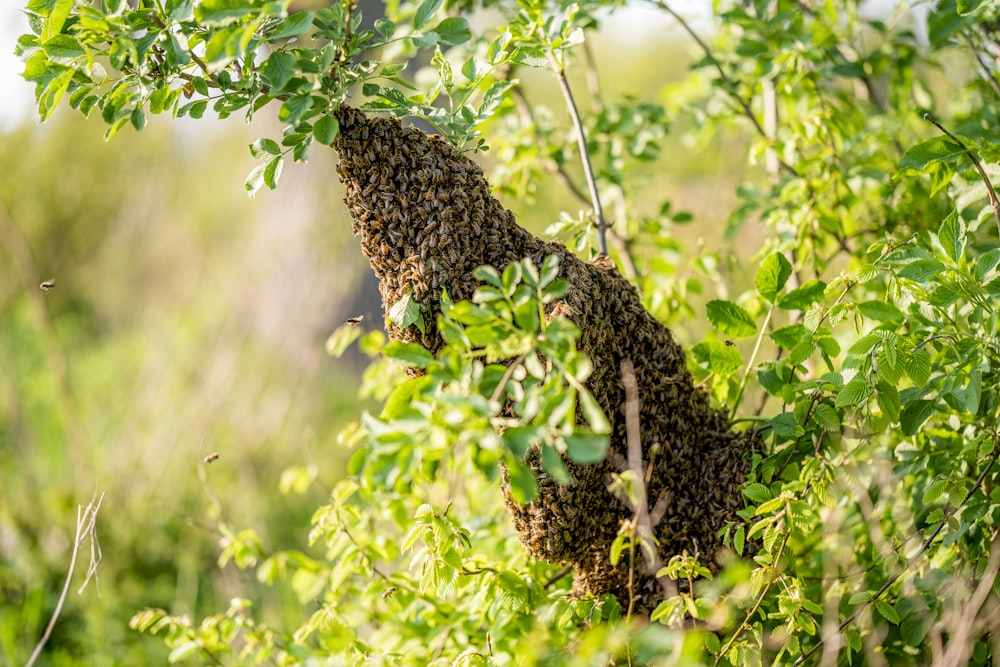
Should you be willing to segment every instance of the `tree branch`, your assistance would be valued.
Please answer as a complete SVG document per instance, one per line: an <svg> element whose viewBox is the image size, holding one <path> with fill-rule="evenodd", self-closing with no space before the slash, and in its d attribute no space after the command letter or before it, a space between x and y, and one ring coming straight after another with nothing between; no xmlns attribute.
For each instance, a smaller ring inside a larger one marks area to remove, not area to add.
<svg viewBox="0 0 1000 667"><path fill-rule="evenodd" d="M970 159L980 176L986 187L991 205L993 208L998 230L1000 233L1000 200L989 178L975 154L964 142L937 121L928 113L924 113L922 117L930 122L953 141L959 145Z"/></svg>
<svg viewBox="0 0 1000 667"><path fill-rule="evenodd" d="M585 130L563 67L558 64L554 56L550 52L549 59L564 97L576 131L581 160L590 195L591 204L593 208L598 230L598 244L599 250L603 255L608 255L606 236L607 224L605 220L590 159Z"/></svg>
<svg viewBox="0 0 1000 667"><path fill-rule="evenodd" d="M726 90L730 96L741 108L745 116L750 120L758 134L766 140L771 140L750 107L749 102L745 100L736 92L735 83L727 76L720 63L712 53L708 45L704 42L684 19L663 0L650 0L652 4L671 15L698 45L718 72ZM778 162L783 169L793 176L800 177L799 172L778 155Z"/></svg>
<svg viewBox="0 0 1000 667"><path fill-rule="evenodd" d="M961 32L969 46L974 56L981 68L984 75L994 92L1000 97L1000 82L993 74L989 67L983 59L979 51L968 30Z"/></svg>

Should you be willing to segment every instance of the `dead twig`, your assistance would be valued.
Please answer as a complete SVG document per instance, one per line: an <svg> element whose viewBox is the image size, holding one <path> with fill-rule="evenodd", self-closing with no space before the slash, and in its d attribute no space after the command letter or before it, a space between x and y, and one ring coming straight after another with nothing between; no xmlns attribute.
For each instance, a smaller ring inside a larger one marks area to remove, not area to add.
<svg viewBox="0 0 1000 667"><path fill-rule="evenodd" d="M76 527L76 535L74 540L70 564L63 588L55 609L43 634L25 666L32 667L42 652L53 631L66 599L73 576L78 554L84 543L89 537L91 541L91 561L86 574L85 580L78 590L78 594L82 593L92 577L96 577L96 570L101 558L101 551L96 535L96 519L106 494L101 493L100 497L92 500L86 507L78 506L78 513Z"/></svg>

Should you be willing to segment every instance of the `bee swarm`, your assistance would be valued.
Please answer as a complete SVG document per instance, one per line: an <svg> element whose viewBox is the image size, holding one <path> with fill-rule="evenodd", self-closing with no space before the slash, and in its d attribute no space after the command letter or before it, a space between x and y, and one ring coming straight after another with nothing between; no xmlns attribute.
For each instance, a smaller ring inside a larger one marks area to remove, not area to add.
<svg viewBox="0 0 1000 667"><path fill-rule="evenodd" d="M562 486L544 474L536 458L530 461L538 478L541 496L523 507L510 499L506 482L503 493L524 547L534 556L575 566L575 592L616 595L624 607L628 605L628 557L614 567L609 561L609 550L623 522L631 520L635 512L608 490L612 472L622 472L626 458L624 398L620 361L631 359L639 388L643 465L649 466L647 492L662 561L686 551L710 565L722 542L717 534L742 506L739 488L747 475L754 434L731 432L725 414L712 408L704 391L694 388L682 349L673 341L670 331L645 310L636 291L605 257L586 264L560 244L541 241L517 225L513 215L492 197L481 168L440 139L389 118L369 118L357 110L343 107L337 113L340 124L338 173L346 188L346 203L353 220L353 230L380 283L383 307L387 310L409 291L432 314L437 312L442 287L455 301L471 298L479 283L471 274L477 266L490 265L501 271L510 263L529 256L538 267L550 253L560 256L560 275L573 285L550 315L569 317L582 331L578 347L591 358L595 369L587 384L613 425L609 455L599 464L584 466L566 462L574 483ZM663 597L663 589L639 557L632 587L637 612L649 613ZM389 322L389 337L421 343L433 352L442 346L431 317L424 337L412 326L403 331Z"/></svg>

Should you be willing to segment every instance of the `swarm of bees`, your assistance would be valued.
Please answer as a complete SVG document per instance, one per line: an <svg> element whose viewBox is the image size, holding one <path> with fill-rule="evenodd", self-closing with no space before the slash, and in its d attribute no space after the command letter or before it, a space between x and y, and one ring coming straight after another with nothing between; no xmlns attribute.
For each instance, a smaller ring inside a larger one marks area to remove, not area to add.
<svg viewBox="0 0 1000 667"><path fill-rule="evenodd" d="M612 473L621 472L626 455L624 392L619 369L622 359L632 360L639 389L643 460L652 463L646 494L659 520L654 529L663 561L684 551L700 554L707 565L722 545L718 533L743 505L739 491L749 469L749 452L757 438L752 432L732 433L725 414L712 408L705 392L695 387L682 351L668 330L645 310L636 291L605 256L585 263L560 244L542 241L517 225L513 215L492 197L481 168L440 139L403 126L394 118L370 117L345 106L337 112L341 130L336 144L340 157L338 173L346 188L346 203L353 220L353 230L380 283L383 307L387 310L408 292L427 310L425 335L412 326L402 329L388 323L390 338L418 342L434 353L443 344L433 325L443 287L454 300L469 299L480 284L471 273L479 265L490 265L501 271L510 263L529 256L539 267L546 255L559 255L561 276L573 285L565 297L549 309L549 317L569 317L582 331L578 347L592 359L595 369L587 384L613 424L609 454L600 464L584 466L566 462L574 483L562 486L543 472L535 453L528 458L539 480L539 499L522 506L511 500L506 480L502 491L523 545L534 556L575 566L575 592L616 595L626 605L629 597L627 560L612 566L608 553L622 522L631 519L633 510L608 490ZM664 594L651 572L637 572L631 590L639 613L654 609Z"/></svg>

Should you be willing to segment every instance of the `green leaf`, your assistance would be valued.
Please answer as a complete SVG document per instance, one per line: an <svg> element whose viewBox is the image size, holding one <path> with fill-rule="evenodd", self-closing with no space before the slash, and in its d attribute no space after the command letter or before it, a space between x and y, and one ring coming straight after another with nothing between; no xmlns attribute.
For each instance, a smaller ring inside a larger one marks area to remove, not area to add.
<svg viewBox="0 0 1000 667"><path fill-rule="evenodd" d="M344 324L336 329L328 338L325 346L327 354L335 358L339 358L348 347L353 342L363 333L363 329L359 326L348 324Z"/></svg>
<svg viewBox="0 0 1000 667"><path fill-rule="evenodd" d="M904 278L919 283L925 284L931 281L935 276L946 268L940 261L933 259L919 259L905 265L897 274L899 278Z"/></svg>
<svg viewBox="0 0 1000 667"><path fill-rule="evenodd" d="M296 36L308 32L312 26L314 17L314 13L310 11L295 12L289 16L276 26L276 27L268 36L269 41Z"/></svg>
<svg viewBox="0 0 1000 667"><path fill-rule="evenodd" d="M541 461L543 470L549 474L555 481L562 485L566 485L570 484L572 480L565 466L565 463L555 447L549 444L544 444L541 448Z"/></svg>
<svg viewBox="0 0 1000 667"><path fill-rule="evenodd" d="M584 465L597 463L604 460L610 440L606 435L578 433L564 436L567 454L573 462Z"/></svg>
<svg viewBox="0 0 1000 667"><path fill-rule="evenodd" d="M443 0L423 0L415 14L413 26L414 30L420 30L424 28L443 3Z"/></svg>
<svg viewBox="0 0 1000 667"><path fill-rule="evenodd" d="M876 611L889 622L895 625L899 625L899 615L893 606L884 600L879 599L874 601L873 604Z"/></svg>
<svg viewBox="0 0 1000 667"><path fill-rule="evenodd" d="M42 49L52 62L63 65L71 65L78 59L86 55L86 50L82 44L75 38L64 34L57 34L43 44Z"/></svg>
<svg viewBox="0 0 1000 667"><path fill-rule="evenodd" d="M523 460L532 444L537 441L539 432L537 427L529 425L523 425L506 429L503 434L503 439L505 443L510 450L519 460Z"/></svg>
<svg viewBox="0 0 1000 667"><path fill-rule="evenodd" d="M594 432L598 434L605 434L610 432L611 428L609 423L602 409L595 398L588 390L584 388L577 392L578 398L582 414L587 423Z"/></svg>
<svg viewBox="0 0 1000 667"><path fill-rule="evenodd" d="M981 283L985 278L1000 262L1000 248L995 248L985 253L978 258L975 265L975 277L976 281Z"/></svg>
<svg viewBox="0 0 1000 667"><path fill-rule="evenodd" d="M783 296L777 303L778 307L787 310L802 310L822 299L827 285L825 282L818 280L811 280Z"/></svg>
<svg viewBox="0 0 1000 667"><path fill-rule="evenodd" d="M281 147L274 140L266 138L261 138L249 145L250 153L255 159L262 160L268 160L272 157L281 154Z"/></svg>
<svg viewBox="0 0 1000 667"><path fill-rule="evenodd" d="M329 116L323 116L313 124L313 132L316 139L320 144L331 146L339 135L340 129L339 123L336 118Z"/></svg>
<svg viewBox="0 0 1000 667"><path fill-rule="evenodd" d="M691 350L697 361L707 364L707 369L715 374L723 376L732 374L743 366L743 356L735 346L713 340L700 343Z"/></svg>
<svg viewBox="0 0 1000 667"><path fill-rule="evenodd" d="M809 331L801 324L793 324L778 328L769 334L770 338L780 347L786 350L790 350L800 343L804 337L809 335Z"/></svg>
<svg viewBox="0 0 1000 667"><path fill-rule="evenodd" d="M947 255L952 261L957 263L963 254L966 240L966 234L964 226L958 217L957 212L953 211L945 218L940 227L938 233L939 240L944 248Z"/></svg>
<svg viewBox="0 0 1000 667"><path fill-rule="evenodd" d="M260 66L259 70L262 80L271 88L270 95L279 95L287 84L297 72L297 60L293 55L280 51L275 51ZM311 101L310 96L300 96L307 100ZM293 120L286 121L294 124ZM306 109L312 104L309 104Z"/></svg>
<svg viewBox="0 0 1000 667"><path fill-rule="evenodd" d="M902 409L899 420L901 429L904 435L909 436L915 435L919 430L922 424L929 418L933 411L933 400L921 399L909 402Z"/></svg>
<svg viewBox="0 0 1000 667"><path fill-rule="evenodd" d="M921 387L925 385L929 380L931 369L930 357L927 351L922 348L911 350L905 360L904 367L907 375L916 386Z"/></svg>
<svg viewBox="0 0 1000 667"><path fill-rule="evenodd" d="M881 322L901 324L904 318L904 314L895 305L888 301L872 300L857 305L858 310L864 317Z"/></svg>
<svg viewBox="0 0 1000 667"><path fill-rule="evenodd" d="M774 303L778 295L783 289L792 273L792 266L782 253L774 252L765 259L757 273L755 281L758 292L769 302Z"/></svg>
<svg viewBox="0 0 1000 667"><path fill-rule="evenodd" d="M883 414L892 422L899 420L900 410L900 396L896 387L890 384L883 382L876 383L876 401Z"/></svg>
<svg viewBox="0 0 1000 667"><path fill-rule="evenodd" d="M965 396L966 410L975 415L979 410L982 392L982 373L981 369L977 368L970 373L969 381L965 390Z"/></svg>
<svg viewBox="0 0 1000 667"><path fill-rule="evenodd" d="M860 405L868 398L869 390L865 377L858 375L849 382L838 392L835 403L836 408Z"/></svg>
<svg viewBox="0 0 1000 667"><path fill-rule="evenodd" d="M278 114L280 120L293 126L312 108L314 101L311 95L306 94L302 94L291 97L282 104Z"/></svg>
<svg viewBox="0 0 1000 667"><path fill-rule="evenodd" d="M750 499L753 503L762 503L772 498L771 493L766 485L759 483L750 483L743 490L743 495Z"/></svg>
<svg viewBox="0 0 1000 667"><path fill-rule="evenodd" d="M719 331L735 338L749 337L757 333L756 325L752 316L744 309L733 302L722 300L711 300L706 305L708 318L714 327Z"/></svg>
<svg viewBox="0 0 1000 667"><path fill-rule="evenodd" d="M246 16L260 13L260 8L255 6L251 0L204 0L195 7L195 17L197 21L207 26L223 26L238 21Z"/></svg>
<svg viewBox="0 0 1000 667"><path fill-rule="evenodd" d="M422 329L423 323L423 319L419 303L412 296L412 292L407 292L404 296L395 303L390 309L388 315L391 322L401 329L404 329L411 325L416 325Z"/></svg>
<svg viewBox="0 0 1000 667"><path fill-rule="evenodd" d="M202 645L197 641L191 640L180 644L173 649L168 656L168 663L173 664L182 661L194 655L200 651Z"/></svg>
<svg viewBox="0 0 1000 667"><path fill-rule="evenodd" d="M265 184L270 189L275 189L283 169L283 157L279 155L270 160L266 165L263 174L263 179Z"/></svg>
<svg viewBox="0 0 1000 667"><path fill-rule="evenodd" d="M923 171L931 164L939 161L952 162L964 153L963 148L947 137L938 136L919 143L907 150L900 161L899 167L903 169L912 169L918 171Z"/></svg>
<svg viewBox="0 0 1000 667"><path fill-rule="evenodd" d="M424 347L416 343L406 342L397 340L389 343L383 349L383 354L387 357L404 363L407 365L418 368L425 368L434 361L433 355Z"/></svg>
<svg viewBox="0 0 1000 667"><path fill-rule="evenodd" d="M450 17L445 19L432 30L439 36L439 43L450 46L464 43L470 40L472 36L466 19L461 17Z"/></svg>
<svg viewBox="0 0 1000 667"><path fill-rule="evenodd" d="M936 479L927 487L922 495L921 503L924 505L929 505L935 503L944 493L947 487L948 480L943 478Z"/></svg>

